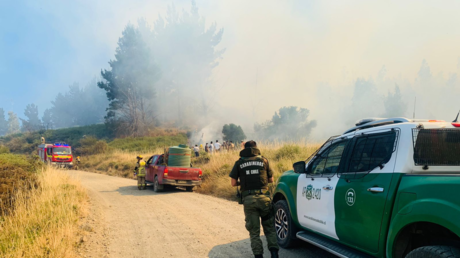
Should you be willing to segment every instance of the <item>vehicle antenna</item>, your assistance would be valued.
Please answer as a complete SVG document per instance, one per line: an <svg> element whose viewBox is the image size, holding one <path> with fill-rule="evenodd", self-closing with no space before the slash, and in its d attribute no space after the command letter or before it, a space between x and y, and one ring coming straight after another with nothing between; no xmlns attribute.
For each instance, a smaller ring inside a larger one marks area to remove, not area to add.
<svg viewBox="0 0 460 258"><path fill-rule="evenodd" d="M416 105L416 98L415 96L414 105L413 118L414 119L415 119L415 115Z"/></svg>
<svg viewBox="0 0 460 258"><path fill-rule="evenodd" d="M459 112L456 117L456 118L453 122L453 123L457 123L458 122L458 118L460 114L460 110Z"/></svg>

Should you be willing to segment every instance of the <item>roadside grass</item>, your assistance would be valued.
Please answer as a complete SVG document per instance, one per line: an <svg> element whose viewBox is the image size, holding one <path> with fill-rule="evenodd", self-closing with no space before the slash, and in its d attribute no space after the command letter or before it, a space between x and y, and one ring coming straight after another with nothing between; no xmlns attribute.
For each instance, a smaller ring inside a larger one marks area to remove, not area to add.
<svg viewBox="0 0 460 258"><path fill-rule="evenodd" d="M36 158L23 155L19 155L4 153L0 155L0 216L7 215L14 209L16 198L16 194L19 192L30 193L31 190L37 188L39 183L37 179L37 170L41 168L42 164Z"/></svg>
<svg viewBox="0 0 460 258"><path fill-rule="evenodd" d="M75 249L78 244L77 238L78 232L78 221L86 211L86 204L87 196L85 191L82 187L79 182L72 179L61 171L51 168L45 168L37 176L38 187L28 191L20 191L16 193L14 207L8 216L0 217L0 257L76 257Z"/></svg>
<svg viewBox="0 0 460 258"><path fill-rule="evenodd" d="M234 164L239 158L239 150L233 151L224 151L211 155L203 151L200 152L200 157L191 159L194 167L200 167L203 172L203 184L194 190L199 193L206 194L222 198L235 200L236 188L230 186L229 174ZM137 152L116 150L111 152L82 157L79 169L107 175L129 178L133 178L133 171L136 161L136 155L142 155L146 162L151 155L163 153L163 147L149 150L142 150ZM279 143L260 143L258 144L263 156L267 158L274 173L275 184L271 185L274 187L278 179L284 172L292 169L292 163L307 159L322 144L305 142L297 143Z"/></svg>

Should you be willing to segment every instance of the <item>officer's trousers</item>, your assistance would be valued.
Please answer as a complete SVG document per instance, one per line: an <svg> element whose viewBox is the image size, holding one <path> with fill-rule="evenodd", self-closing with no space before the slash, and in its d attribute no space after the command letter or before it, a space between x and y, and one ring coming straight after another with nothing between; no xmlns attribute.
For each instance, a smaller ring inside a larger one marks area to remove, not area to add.
<svg viewBox="0 0 460 258"><path fill-rule="evenodd" d="M274 219L271 201L269 197L262 194L256 195L249 195L245 197L243 202L244 206L245 217L246 223L246 228L249 232L252 250L254 255L263 254L263 246L262 242L260 238L260 224L262 223L263 230L267 240L268 249L279 249L277 242L276 232L274 224Z"/></svg>
<svg viewBox="0 0 460 258"><path fill-rule="evenodd" d="M138 187L139 189L143 188L141 189L146 189L145 176L138 176L140 175L137 176L138 182Z"/></svg>

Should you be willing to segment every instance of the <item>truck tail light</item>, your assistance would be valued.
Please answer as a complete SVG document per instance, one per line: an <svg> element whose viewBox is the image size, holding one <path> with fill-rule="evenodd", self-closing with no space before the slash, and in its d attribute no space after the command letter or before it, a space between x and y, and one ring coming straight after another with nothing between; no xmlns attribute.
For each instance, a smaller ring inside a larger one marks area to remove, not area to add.
<svg viewBox="0 0 460 258"><path fill-rule="evenodd" d="M454 123L451 124L455 127L460 127L460 123L458 122Z"/></svg>
<svg viewBox="0 0 460 258"><path fill-rule="evenodd" d="M166 168L164 169L164 173L163 177L168 177L168 169Z"/></svg>
<svg viewBox="0 0 460 258"><path fill-rule="evenodd" d="M203 170L199 169L199 176L201 179L202 175L202 171Z"/></svg>

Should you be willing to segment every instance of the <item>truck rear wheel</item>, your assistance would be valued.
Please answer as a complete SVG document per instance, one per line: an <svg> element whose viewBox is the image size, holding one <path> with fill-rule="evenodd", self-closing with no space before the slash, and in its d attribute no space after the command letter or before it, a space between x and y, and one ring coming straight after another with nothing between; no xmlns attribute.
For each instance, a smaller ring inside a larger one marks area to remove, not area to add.
<svg viewBox="0 0 460 258"><path fill-rule="evenodd" d="M163 191L164 187L159 183L158 178L159 177L155 176L153 187L154 192L159 192Z"/></svg>
<svg viewBox="0 0 460 258"><path fill-rule="evenodd" d="M285 200L281 200L275 203L275 227L277 235L277 238L279 246L285 248L289 248L293 247L300 241L296 238L296 234L298 231L297 227L293 223L289 208L287 203Z"/></svg>
<svg viewBox="0 0 460 258"><path fill-rule="evenodd" d="M460 258L460 249L449 246L425 246L416 249L410 252L406 257L407 258Z"/></svg>
<svg viewBox="0 0 460 258"><path fill-rule="evenodd" d="M193 191L194 187L195 186L186 186L185 189L186 187L186 191L191 192Z"/></svg>

